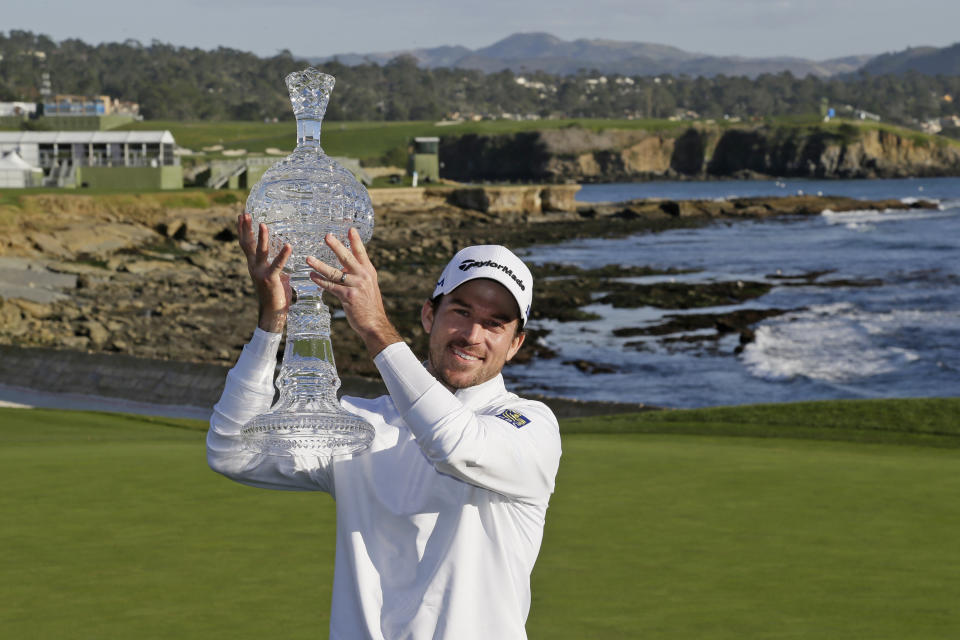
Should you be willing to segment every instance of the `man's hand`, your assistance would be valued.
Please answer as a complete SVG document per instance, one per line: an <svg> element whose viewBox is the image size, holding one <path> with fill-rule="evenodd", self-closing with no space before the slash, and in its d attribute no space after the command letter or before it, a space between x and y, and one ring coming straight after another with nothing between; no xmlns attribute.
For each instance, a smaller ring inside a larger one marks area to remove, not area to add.
<svg viewBox="0 0 960 640"><path fill-rule="evenodd" d="M268 260L269 246L269 233L265 224L259 224L259 237L254 234L252 226L252 217L248 214L240 214L237 221L239 244L245 255L249 272L256 291L259 303L259 314L258 325L262 330L274 333L282 333L288 310L293 298L293 294L288 275L281 271L292 252L292 247L287 243L272 262Z"/></svg>
<svg viewBox="0 0 960 640"><path fill-rule="evenodd" d="M311 279L324 290L329 292L340 301L350 325L363 340L372 358L388 345L402 340L386 315L378 283L376 270L370 261L357 230L352 228L348 232L351 246L350 250L331 233L326 236L325 241L343 266L343 272L310 256L305 262L316 271L310 274Z"/></svg>

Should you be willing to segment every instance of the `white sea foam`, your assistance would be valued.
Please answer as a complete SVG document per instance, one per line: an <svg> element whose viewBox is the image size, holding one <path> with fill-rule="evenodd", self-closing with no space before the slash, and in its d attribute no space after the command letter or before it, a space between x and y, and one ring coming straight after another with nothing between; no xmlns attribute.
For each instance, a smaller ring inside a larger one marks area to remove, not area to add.
<svg viewBox="0 0 960 640"><path fill-rule="evenodd" d="M773 380L782 380L800 377L834 383L848 382L894 371L921 358L917 352L896 343L898 334L946 326L960 326L960 312L903 310L881 313L866 312L847 302L813 307L809 310L786 315L767 322L757 328L755 341L746 347L741 357L743 364L753 376Z"/></svg>
<svg viewBox="0 0 960 640"><path fill-rule="evenodd" d="M900 202L910 205L920 202L931 202L940 205L940 200L936 198L929 198L907 197L900 198Z"/></svg>
<svg viewBox="0 0 960 640"><path fill-rule="evenodd" d="M907 210L888 209L884 210L868 209L837 212L826 208L821 214L828 224L835 225L844 225L848 228L860 230L864 225L875 225L880 223L941 217L945 214L941 209Z"/></svg>

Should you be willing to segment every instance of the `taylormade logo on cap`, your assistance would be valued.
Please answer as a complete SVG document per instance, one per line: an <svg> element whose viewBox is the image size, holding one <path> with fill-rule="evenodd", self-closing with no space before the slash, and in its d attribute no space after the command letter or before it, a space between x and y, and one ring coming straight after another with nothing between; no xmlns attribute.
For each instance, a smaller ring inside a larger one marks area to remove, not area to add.
<svg viewBox="0 0 960 640"><path fill-rule="evenodd" d="M528 320L532 298L532 274L525 264L507 248L499 245L479 245L466 248L457 253L444 269L436 285L433 297L448 294L465 282L477 278L485 278L495 280L508 289L517 302L522 326Z"/></svg>
<svg viewBox="0 0 960 640"><path fill-rule="evenodd" d="M458 267L461 271L466 271L472 268L481 267L491 267L502 270L507 275L513 279L522 291L526 289L524 282L514 274L514 273L509 267L497 263L491 260L487 260L482 262L470 259L468 259L460 263Z"/></svg>

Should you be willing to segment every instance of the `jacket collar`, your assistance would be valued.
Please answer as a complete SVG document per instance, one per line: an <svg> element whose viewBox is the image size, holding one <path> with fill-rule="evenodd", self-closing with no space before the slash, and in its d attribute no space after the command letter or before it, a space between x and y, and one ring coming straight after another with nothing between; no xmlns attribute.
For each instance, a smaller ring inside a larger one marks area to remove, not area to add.
<svg viewBox="0 0 960 640"><path fill-rule="evenodd" d="M496 376L481 384L457 390L454 395L467 407L474 410L480 409L498 397L506 393L505 387L502 374Z"/></svg>

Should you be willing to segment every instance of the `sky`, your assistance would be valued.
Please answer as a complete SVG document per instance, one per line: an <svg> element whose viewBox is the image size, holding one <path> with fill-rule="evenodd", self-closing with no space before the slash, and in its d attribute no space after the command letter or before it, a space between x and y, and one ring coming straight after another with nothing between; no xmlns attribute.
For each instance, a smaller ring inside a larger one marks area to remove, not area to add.
<svg viewBox="0 0 960 640"><path fill-rule="evenodd" d="M298 56L315 57L344 53L368 53L450 45L479 49L517 32L546 32L565 40L585 38L666 44L697 53L754 57L789 56L820 60L859 54L877 54L902 50L911 46L946 46L960 41L960 0L629 0L426 0L418 3L393 0L340 0L336 2L301 0L169 0L145 3L104 0L23 0L6 4L0 18L0 31L23 30L45 34L57 41L75 37L91 44L137 39L146 45L155 40L175 45L212 49L222 46L269 56L286 49Z"/></svg>

